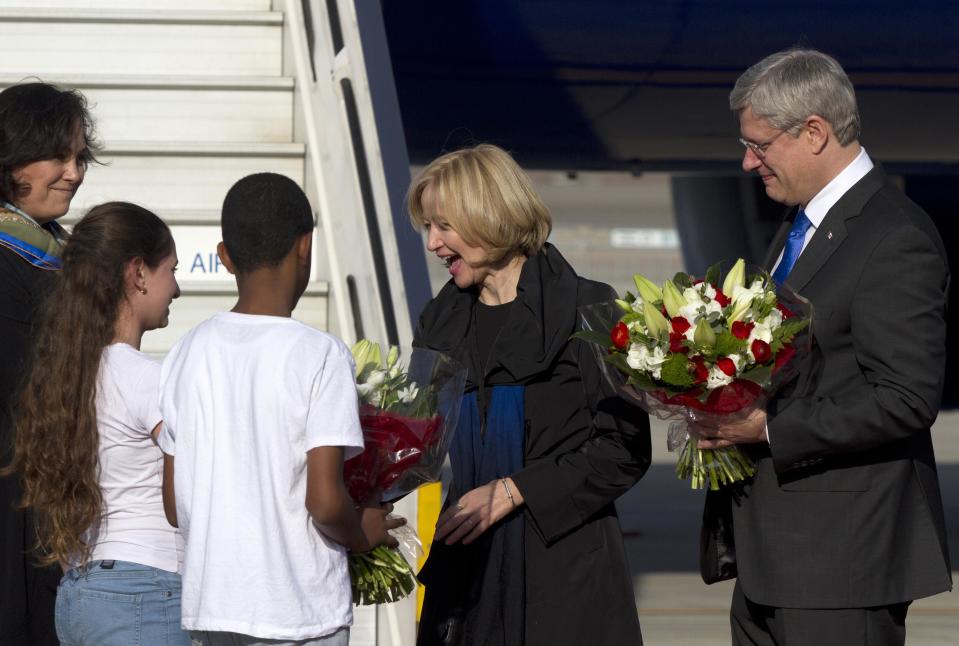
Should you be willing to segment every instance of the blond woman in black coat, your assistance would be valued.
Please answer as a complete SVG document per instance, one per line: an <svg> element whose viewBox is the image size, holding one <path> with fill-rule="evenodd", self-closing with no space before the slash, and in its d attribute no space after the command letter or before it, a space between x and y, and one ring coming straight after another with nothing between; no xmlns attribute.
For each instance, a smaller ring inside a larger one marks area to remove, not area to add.
<svg viewBox="0 0 959 646"><path fill-rule="evenodd" d="M555 247L545 242L551 227L550 216L528 178L507 153L494 146L482 145L444 155L427 166L413 183L407 201L413 222L429 231L427 248L447 265L452 279L422 312L414 343L450 354L470 369L460 420L451 451L453 478L429 559L419 576L427 588L418 640L420 646L444 644L555 646L581 644L620 646L642 643L631 578L614 501L644 475L651 457L647 415L619 400L610 388L590 347L569 337L578 329L577 307L613 298L611 287L579 277Z"/></svg>

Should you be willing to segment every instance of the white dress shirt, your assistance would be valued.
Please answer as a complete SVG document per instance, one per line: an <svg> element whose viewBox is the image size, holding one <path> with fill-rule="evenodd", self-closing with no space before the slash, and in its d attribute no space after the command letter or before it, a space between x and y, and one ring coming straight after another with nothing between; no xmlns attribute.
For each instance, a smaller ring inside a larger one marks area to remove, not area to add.
<svg viewBox="0 0 959 646"><path fill-rule="evenodd" d="M859 153L855 159L812 198L803 210L812 225L806 232L800 256L807 246L829 211L839 200L842 196L869 172L875 166L862 147ZM782 258L784 250L780 253L771 273L774 273Z"/></svg>

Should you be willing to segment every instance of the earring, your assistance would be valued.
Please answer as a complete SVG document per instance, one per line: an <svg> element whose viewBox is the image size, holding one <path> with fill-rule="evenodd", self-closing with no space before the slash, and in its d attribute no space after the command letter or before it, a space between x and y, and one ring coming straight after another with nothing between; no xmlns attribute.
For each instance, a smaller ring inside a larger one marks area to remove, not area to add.
<svg viewBox="0 0 959 646"><path fill-rule="evenodd" d="M145 288L138 288L139 292L143 295L146 295L147 293L147 289Z"/></svg>

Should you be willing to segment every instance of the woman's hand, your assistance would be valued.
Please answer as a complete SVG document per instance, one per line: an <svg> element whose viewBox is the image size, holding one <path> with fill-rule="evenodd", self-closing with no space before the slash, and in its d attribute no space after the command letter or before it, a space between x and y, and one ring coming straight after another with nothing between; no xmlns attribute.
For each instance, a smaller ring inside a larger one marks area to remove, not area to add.
<svg viewBox="0 0 959 646"><path fill-rule="evenodd" d="M444 543L451 545L461 540L463 544L470 544L483 534L486 530L523 504L523 496L509 477L494 480L463 495L458 502L446 509L438 519L434 541L446 539Z"/></svg>

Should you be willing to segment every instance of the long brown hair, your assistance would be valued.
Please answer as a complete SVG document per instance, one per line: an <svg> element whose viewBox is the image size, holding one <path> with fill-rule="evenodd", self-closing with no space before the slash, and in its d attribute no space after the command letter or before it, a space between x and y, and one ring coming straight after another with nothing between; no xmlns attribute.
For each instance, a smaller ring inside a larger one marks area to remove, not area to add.
<svg viewBox="0 0 959 646"><path fill-rule="evenodd" d="M173 240L168 226L150 211L131 203L111 202L93 207L74 229L63 253L63 266L39 311L31 362L24 387L15 409L15 457L7 471L15 471L22 477L24 494L21 506L34 510L40 562L87 562L93 549L88 531L100 522L104 504L99 483L99 438L95 402L102 350L113 340L120 306L126 296L125 265L137 257L154 269L173 251Z"/></svg>

